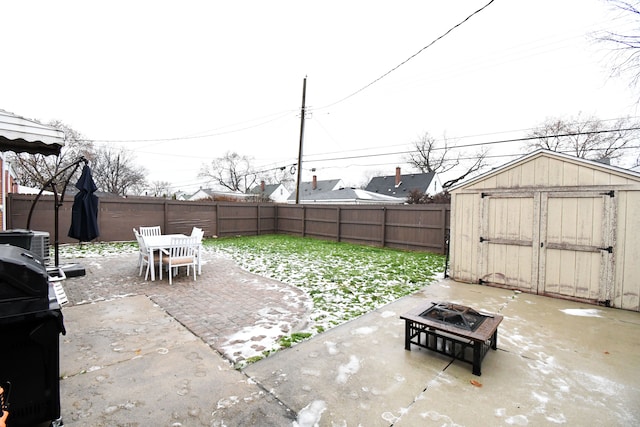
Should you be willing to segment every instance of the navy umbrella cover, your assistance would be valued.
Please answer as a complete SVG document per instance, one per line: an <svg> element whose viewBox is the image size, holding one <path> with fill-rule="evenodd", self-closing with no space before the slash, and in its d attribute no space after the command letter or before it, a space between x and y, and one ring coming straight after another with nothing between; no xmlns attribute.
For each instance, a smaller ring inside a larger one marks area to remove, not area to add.
<svg viewBox="0 0 640 427"><path fill-rule="evenodd" d="M97 219L99 198L93 193L98 189L93 179L90 167L85 164L80 177L75 186L79 191L74 197L74 201L72 209L71 225L69 231L68 236L83 242L87 242L92 240L99 236L98 220Z"/></svg>

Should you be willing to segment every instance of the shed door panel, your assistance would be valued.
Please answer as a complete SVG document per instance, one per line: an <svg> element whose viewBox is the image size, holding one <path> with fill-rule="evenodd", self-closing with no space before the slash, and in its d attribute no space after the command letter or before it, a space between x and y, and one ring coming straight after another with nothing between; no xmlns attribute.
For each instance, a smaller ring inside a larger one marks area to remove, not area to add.
<svg viewBox="0 0 640 427"><path fill-rule="evenodd" d="M535 216L534 199L532 195L521 195L487 196L484 201L485 218L484 229L481 233L484 253L482 257L482 281L498 285L530 291L533 282L532 277L534 264L532 262L535 256L533 248Z"/></svg>
<svg viewBox="0 0 640 427"><path fill-rule="evenodd" d="M544 247L540 275L542 292L586 299L601 299L604 293L604 286L607 280L608 263L612 261L611 255L606 249L610 244L607 237L612 231L613 226L607 214L607 205L609 197L599 193L585 193L573 196L568 196L561 193L550 193L546 200L546 207L542 209L546 217L543 223L542 238Z"/></svg>

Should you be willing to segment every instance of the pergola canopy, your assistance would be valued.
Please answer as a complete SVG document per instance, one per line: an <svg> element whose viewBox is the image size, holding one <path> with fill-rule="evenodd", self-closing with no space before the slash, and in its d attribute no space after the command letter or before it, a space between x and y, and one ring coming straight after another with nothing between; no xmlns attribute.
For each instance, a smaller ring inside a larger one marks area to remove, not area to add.
<svg viewBox="0 0 640 427"><path fill-rule="evenodd" d="M17 153L24 152L32 154L55 155L59 155L61 149L64 144L64 133L54 127L42 124L36 121L24 118L0 109L0 151L12 151Z"/></svg>

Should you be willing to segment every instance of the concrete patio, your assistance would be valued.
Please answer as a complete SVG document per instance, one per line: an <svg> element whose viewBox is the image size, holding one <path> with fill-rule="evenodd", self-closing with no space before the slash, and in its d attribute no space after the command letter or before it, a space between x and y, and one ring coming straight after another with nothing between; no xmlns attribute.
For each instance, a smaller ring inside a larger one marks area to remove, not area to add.
<svg viewBox="0 0 640 427"><path fill-rule="evenodd" d="M558 425L640 425L640 313L587 305L500 289L441 280L418 292L239 370L235 370L215 347L223 338L201 337L187 329L184 322L153 301L167 301L195 284L185 279L172 285L157 284L157 292L163 291L162 298L127 294L63 308L68 335L61 337L61 412L66 426L279 426ZM482 364L482 376L473 376L470 365L417 347L404 350L404 324L399 315L429 300L447 300L505 316L499 330L497 351L490 350ZM190 316L206 316L214 303L193 305ZM202 286L214 276L203 274L196 283ZM234 316L232 304L228 316ZM216 285L209 291L215 296Z"/></svg>

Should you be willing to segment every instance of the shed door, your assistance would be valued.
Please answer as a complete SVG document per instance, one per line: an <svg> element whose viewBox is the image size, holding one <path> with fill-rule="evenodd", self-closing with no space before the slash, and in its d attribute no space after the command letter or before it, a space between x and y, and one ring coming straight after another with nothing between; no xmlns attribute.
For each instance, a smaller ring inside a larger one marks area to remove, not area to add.
<svg viewBox="0 0 640 427"><path fill-rule="evenodd" d="M482 220L480 233L481 251L479 258L480 281L528 292L599 301L611 300L614 266L616 218L614 192L581 191L577 192L540 192L512 194L508 193L484 194L481 199Z"/></svg>
<svg viewBox="0 0 640 427"><path fill-rule="evenodd" d="M500 286L519 289L529 292L536 292L536 288L538 269L538 240L539 218L538 209L540 196L533 193L514 193L512 194L483 194L481 201L481 208L482 216L480 236L481 252L479 259L480 283L485 282Z"/></svg>
<svg viewBox="0 0 640 427"><path fill-rule="evenodd" d="M614 193L595 192L557 193L544 193L541 198L542 207L540 264L538 293L553 294L583 299L604 301L612 299L610 286L613 276L613 266L615 226L615 212Z"/></svg>

